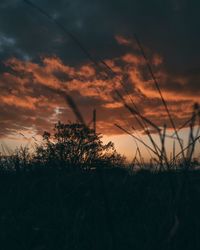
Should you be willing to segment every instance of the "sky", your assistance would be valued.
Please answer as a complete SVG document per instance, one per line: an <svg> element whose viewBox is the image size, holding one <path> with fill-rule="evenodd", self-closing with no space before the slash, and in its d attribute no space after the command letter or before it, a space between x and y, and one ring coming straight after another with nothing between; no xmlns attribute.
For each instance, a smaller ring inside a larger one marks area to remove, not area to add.
<svg viewBox="0 0 200 250"><path fill-rule="evenodd" d="M116 90L121 94L128 105L135 104L140 113L160 127L166 124L168 133L173 133L170 122L138 45L135 36L139 39L160 87L176 126L181 126L191 115L194 102L199 102L200 87L199 89L200 72L199 55L200 34L199 30L200 20L198 11L200 7L200 2L193 0L136 0L56 0L32 0L32 2L41 8L52 17L52 21L24 0L1 0L0 7L0 143L14 149L16 145L29 143L32 136L39 138L45 130L51 130L57 120L65 122L77 120L66 100L65 94L72 97L87 124L91 121L93 108L97 110L97 132L104 134L104 141L113 140L119 151L130 159L134 156L136 146L135 141L131 137L115 126L115 123L130 131L138 134L145 139L144 132L137 123L133 115L129 112L116 94ZM181 135L186 142L188 130L184 129ZM171 142L168 142L168 151L171 151ZM143 150L144 158L148 158L147 153ZM64 33L62 27L66 28Z"/></svg>

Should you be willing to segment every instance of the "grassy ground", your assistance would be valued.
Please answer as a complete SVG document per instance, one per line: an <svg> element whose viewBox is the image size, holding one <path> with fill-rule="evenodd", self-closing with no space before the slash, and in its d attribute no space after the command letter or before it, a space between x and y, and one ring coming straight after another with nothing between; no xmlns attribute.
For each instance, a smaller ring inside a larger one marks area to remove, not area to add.
<svg viewBox="0 0 200 250"><path fill-rule="evenodd" d="M2 250L60 250L65 249L76 250L83 250L120 249L124 250L135 249L141 250L146 249L199 249L200 243L199 235L200 231L200 172L191 172L185 176L184 173L159 173L142 172L132 175L115 170L103 171L105 172L79 173L51 172L14 175L0 175L0 241Z"/></svg>

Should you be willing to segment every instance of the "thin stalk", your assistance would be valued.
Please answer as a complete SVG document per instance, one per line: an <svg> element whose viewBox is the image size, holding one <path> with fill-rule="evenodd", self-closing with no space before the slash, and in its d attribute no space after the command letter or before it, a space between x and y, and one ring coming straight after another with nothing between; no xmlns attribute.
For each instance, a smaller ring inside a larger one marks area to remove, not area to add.
<svg viewBox="0 0 200 250"><path fill-rule="evenodd" d="M169 110L166 102L164 98L160 88L157 80L154 74L148 59L145 53L141 43L140 42L137 36L135 34L135 39L137 43L143 57L146 62L146 64L152 78L156 88L159 94L163 104L165 108L170 121L173 128L176 136L178 140L181 150L182 153L181 153L184 160L185 161L186 161L184 152L183 148L183 144L182 146L180 138L179 136L174 122L172 118L171 114Z"/></svg>

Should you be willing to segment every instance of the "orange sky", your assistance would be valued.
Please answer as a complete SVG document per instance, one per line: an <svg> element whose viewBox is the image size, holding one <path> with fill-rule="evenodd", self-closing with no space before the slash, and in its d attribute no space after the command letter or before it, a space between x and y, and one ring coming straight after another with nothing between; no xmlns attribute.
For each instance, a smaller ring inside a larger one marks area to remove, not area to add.
<svg viewBox="0 0 200 250"><path fill-rule="evenodd" d="M125 128L129 129L133 126L142 134L141 130L132 114L125 108L122 102L116 95L115 90L119 91L128 105L131 105L130 95L141 114L149 119L159 126L166 124L169 129L171 128L168 117L146 66L146 63L132 40L121 36L115 36L116 42L119 46L128 48L128 50L117 57L107 58L104 60L115 73L106 73L105 65L101 65L98 69L91 63L86 63L75 66L71 66L64 63L58 56L42 56L38 62L13 58L12 57L3 62L6 69L0 76L0 86L1 90L0 95L1 116L0 131L1 141L12 147L21 143L25 143L24 139L19 135L20 131L27 135L31 130L34 135L41 135L45 129L50 131L57 119L66 122L70 120L74 122L76 118L62 94L67 93L72 97L86 122L90 122L93 108L97 109L97 126L98 132L104 134L104 141L110 139L114 141L119 151L124 154L130 159L134 152L135 145L134 141L113 125L116 123ZM163 94L167 101L169 109L177 126L178 127L191 116L193 103L199 101L199 91L192 87L191 82L197 82L195 76L188 74L182 75L169 73L165 66L165 58L157 53L146 48L152 68L159 83ZM186 130L181 134L187 141ZM144 149L144 159L148 158ZM12 143L8 139L12 137ZM170 143L168 145L170 151ZM14 138L16 139L13 145Z"/></svg>

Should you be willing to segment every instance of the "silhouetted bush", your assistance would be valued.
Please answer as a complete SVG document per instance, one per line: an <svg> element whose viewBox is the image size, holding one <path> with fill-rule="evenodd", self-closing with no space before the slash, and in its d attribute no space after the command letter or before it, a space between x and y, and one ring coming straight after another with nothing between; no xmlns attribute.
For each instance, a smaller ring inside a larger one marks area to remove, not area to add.
<svg viewBox="0 0 200 250"><path fill-rule="evenodd" d="M124 164L125 158L116 152L114 145L112 142L105 144L101 141L102 136L94 132L94 130L89 128L82 124L78 123L73 123L65 124L58 122L54 128L54 133L52 136L49 132L44 132L43 137L43 141L42 145L38 146L36 149L34 160L41 165L49 166L58 168L79 169L90 169L94 167L100 166L105 167L116 166L120 166Z"/></svg>

